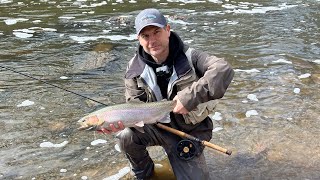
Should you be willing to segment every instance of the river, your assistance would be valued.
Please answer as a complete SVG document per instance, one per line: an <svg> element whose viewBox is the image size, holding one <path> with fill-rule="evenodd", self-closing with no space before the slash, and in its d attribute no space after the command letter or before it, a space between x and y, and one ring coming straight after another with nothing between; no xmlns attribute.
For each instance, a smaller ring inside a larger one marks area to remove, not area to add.
<svg viewBox="0 0 320 180"><path fill-rule="evenodd" d="M56 0L22 1L0 0L0 175L1 179L128 179L129 164L123 154L117 150L115 136L77 130L77 120L89 113L104 106L75 94L80 94L108 105L116 104L125 102L123 81L126 64L134 53L137 43L134 26L134 19L138 12L144 8L153 7L160 9L165 15L173 30L179 34L185 43L195 48L226 59L236 71L235 76L226 94L220 101L215 113L211 115L214 125L212 143L232 150L233 154L229 156L207 148L204 151L212 179L320 179L320 105L320 32L320 0L267 0L261 1L241 0L156 0L150 1L128 0ZM156 164L161 168L171 168L161 158ZM41 81L56 85L60 88L46 84ZM24 75L33 76L35 80Z"/></svg>

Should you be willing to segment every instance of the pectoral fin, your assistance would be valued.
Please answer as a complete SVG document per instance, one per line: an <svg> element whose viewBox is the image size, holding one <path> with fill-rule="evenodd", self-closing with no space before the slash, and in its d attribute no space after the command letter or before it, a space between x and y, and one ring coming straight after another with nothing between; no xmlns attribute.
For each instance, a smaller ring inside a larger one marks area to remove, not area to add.
<svg viewBox="0 0 320 180"><path fill-rule="evenodd" d="M139 132L144 133L144 128L143 130L144 124L144 123L145 122L141 121L137 123L136 123L134 128L139 131Z"/></svg>
<svg viewBox="0 0 320 180"><path fill-rule="evenodd" d="M137 123L136 122L135 126L142 127L144 126L144 122L142 121L141 121Z"/></svg>
<svg viewBox="0 0 320 180"><path fill-rule="evenodd" d="M159 120L158 121L158 122L163 123L170 123L171 121L170 117L170 113L167 113L164 117Z"/></svg>

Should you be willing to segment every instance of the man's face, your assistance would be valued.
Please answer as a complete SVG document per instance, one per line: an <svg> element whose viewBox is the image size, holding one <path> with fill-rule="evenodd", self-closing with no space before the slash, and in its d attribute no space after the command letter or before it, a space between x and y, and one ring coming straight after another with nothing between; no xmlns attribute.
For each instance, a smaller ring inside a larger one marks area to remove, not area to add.
<svg viewBox="0 0 320 180"><path fill-rule="evenodd" d="M168 55L169 51L169 43L170 31L170 27L168 24L165 28L160 28L156 26L148 26L143 29L138 36L138 39L145 52L146 52L156 59L156 61L161 61L165 60Z"/></svg>

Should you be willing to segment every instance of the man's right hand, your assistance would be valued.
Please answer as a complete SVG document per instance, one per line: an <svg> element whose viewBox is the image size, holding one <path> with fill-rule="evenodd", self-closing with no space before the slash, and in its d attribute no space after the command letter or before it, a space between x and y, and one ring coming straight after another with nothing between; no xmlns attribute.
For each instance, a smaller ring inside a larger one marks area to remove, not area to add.
<svg viewBox="0 0 320 180"><path fill-rule="evenodd" d="M188 114L189 112L183 105L180 100L179 100L177 95L176 95L173 100L174 101L176 101L176 104L173 110L173 113L182 114Z"/></svg>
<svg viewBox="0 0 320 180"><path fill-rule="evenodd" d="M124 129L125 128L122 122L123 121L118 121L118 123L116 124L112 124L112 123L108 125L110 126L106 127L108 128L102 127L99 129L96 130L101 133L108 134L115 133Z"/></svg>

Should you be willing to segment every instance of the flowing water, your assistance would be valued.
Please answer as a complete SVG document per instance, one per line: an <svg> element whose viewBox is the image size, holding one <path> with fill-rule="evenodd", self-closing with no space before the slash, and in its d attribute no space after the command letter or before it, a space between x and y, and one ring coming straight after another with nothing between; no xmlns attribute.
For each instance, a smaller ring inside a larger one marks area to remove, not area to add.
<svg viewBox="0 0 320 180"><path fill-rule="evenodd" d="M77 122L82 116L104 106L87 99L8 70L8 68L91 98L108 105L124 102L124 90L123 79L127 61L132 57L137 44L134 27L134 18L141 9L149 7L157 7L166 15L173 31L177 32L185 42L195 48L204 50L219 57L224 57L232 65L236 72L233 82L212 116L214 126L212 143L232 150L233 154L228 156L206 148L205 155L212 179L320 179L320 125L319 121L320 103L320 32L320 0L267 0L261 1L241 0L172 0L134 1L108 0L104 1L92 0L53 0L27 1L0 0L0 154L0 179L117 179L128 173L128 163L123 154L115 149L116 140L114 136L77 131Z"/></svg>

